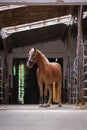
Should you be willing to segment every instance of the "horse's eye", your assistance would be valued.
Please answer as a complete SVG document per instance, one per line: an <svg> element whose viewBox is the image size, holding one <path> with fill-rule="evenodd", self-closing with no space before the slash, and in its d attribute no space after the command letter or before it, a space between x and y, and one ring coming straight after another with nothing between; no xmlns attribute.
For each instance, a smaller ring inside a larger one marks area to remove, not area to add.
<svg viewBox="0 0 87 130"><path fill-rule="evenodd" d="M34 56L32 57L36 57L36 53L32 55Z"/></svg>

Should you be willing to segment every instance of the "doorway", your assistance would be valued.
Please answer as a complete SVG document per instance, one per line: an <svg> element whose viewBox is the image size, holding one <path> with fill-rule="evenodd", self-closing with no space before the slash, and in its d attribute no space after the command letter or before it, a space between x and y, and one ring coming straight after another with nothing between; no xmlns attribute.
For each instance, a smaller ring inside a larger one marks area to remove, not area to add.
<svg viewBox="0 0 87 130"><path fill-rule="evenodd" d="M26 64L27 59L23 58L25 59L21 58L14 58L13 61L13 103L16 104L38 104L39 100L39 93L38 86L37 82L36 75L37 66L35 64L32 68L28 68L27 69Z"/></svg>

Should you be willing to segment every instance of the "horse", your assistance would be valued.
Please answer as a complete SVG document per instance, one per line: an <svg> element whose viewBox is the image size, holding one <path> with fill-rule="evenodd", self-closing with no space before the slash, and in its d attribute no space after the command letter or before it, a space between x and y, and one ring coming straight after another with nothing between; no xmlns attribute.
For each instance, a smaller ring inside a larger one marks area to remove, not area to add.
<svg viewBox="0 0 87 130"><path fill-rule="evenodd" d="M37 70L36 75L39 88L40 96L40 106L46 106L46 107L51 105L52 97L52 89L53 83L56 83L58 90L57 88L58 93L58 97L57 101L59 106L63 105L61 103L61 96L62 80L62 72L61 65L59 63L55 62L49 62L49 61L43 53L39 50L35 48L28 48L28 54L27 67L29 67L29 68L33 66L33 64L37 64ZM48 89L49 91L49 98L47 103L47 101ZM44 87L44 93L43 90L43 85Z"/></svg>

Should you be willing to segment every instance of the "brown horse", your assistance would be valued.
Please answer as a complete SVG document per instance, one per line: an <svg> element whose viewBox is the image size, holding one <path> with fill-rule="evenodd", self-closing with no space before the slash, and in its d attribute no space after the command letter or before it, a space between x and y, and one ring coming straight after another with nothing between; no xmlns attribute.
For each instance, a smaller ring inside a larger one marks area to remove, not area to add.
<svg viewBox="0 0 87 130"><path fill-rule="evenodd" d="M58 101L59 106L61 106L61 95L62 79L62 72L60 64L59 64L55 62L50 63L47 58L46 58L42 52L34 48L29 48L28 59L27 63L27 67L32 67L33 64L36 63L38 67L37 68L37 74L36 74L39 87L40 95L40 105L41 107L44 102L44 106L50 106L52 98L52 88L54 81L57 85L58 89L57 88L58 92L58 98L57 103ZM47 93L49 89L49 95L48 104L47 101ZM44 89L44 93L43 90L43 85L45 86ZM44 96L44 101L43 98L43 94Z"/></svg>

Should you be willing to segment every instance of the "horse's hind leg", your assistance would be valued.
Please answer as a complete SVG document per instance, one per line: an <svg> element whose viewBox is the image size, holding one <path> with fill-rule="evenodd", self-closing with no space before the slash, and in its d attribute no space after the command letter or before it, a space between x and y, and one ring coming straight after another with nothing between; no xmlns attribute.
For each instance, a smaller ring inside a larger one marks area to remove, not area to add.
<svg viewBox="0 0 87 130"><path fill-rule="evenodd" d="M48 95L47 91L48 93L48 89L45 84L44 93L44 102L43 107L47 107L47 98L48 100L47 93Z"/></svg>

